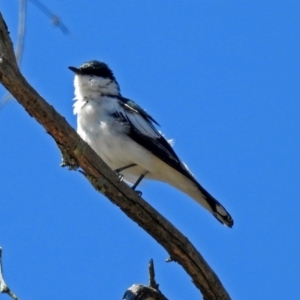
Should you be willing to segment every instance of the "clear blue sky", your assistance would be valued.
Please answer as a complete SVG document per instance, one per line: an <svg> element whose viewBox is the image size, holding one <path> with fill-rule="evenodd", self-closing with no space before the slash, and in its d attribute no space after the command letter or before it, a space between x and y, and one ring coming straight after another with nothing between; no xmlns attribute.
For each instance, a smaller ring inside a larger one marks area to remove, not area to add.
<svg viewBox="0 0 300 300"><path fill-rule="evenodd" d="M22 70L29 83L75 127L76 120L72 113L73 75L67 68L92 59L102 60L112 68L119 82L123 95L137 102L158 121L167 137L175 139L175 151L188 165L199 180L231 213L236 223L232 229L224 227L192 200L172 187L157 182L147 182L142 185L143 196L185 234L195 245L218 275L233 299L299 299L300 247L299 212L300 208L299 118L300 104L300 1L163 1L57 1L46 1L50 9L61 17L72 33L65 37L32 3L28 4L28 22ZM169 256L164 249L103 196L98 194L79 173L60 168L60 154L54 142L41 126L16 102L10 102L0 112L0 164L1 168L0 225L0 244L4 250L4 266L6 281L22 299L121 299L124 291L133 283L147 283L147 267L150 257L155 261L157 279L164 293L171 299L199 299L199 293L181 267L176 264L163 262ZM0 8L15 41L17 25L17 1L2 1Z"/></svg>

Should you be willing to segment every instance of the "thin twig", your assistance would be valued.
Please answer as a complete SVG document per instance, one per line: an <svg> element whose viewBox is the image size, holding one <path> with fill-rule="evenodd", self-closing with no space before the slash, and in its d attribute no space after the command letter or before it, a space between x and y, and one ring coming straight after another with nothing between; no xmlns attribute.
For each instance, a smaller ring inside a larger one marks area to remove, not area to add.
<svg viewBox="0 0 300 300"><path fill-rule="evenodd" d="M18 15L19 15L17 42L16 41L15 53L18 64L20 66L24 50L25 33L26 25L26 16L27 0L19 0L19 11ZM69 30L59 17L38 0L29 0L44 14L51 19L53 25L59 28L66 35L70 34ZM8 101L13 100L13 98L11 94L7 92L0 100L0 111Z"/></svg>
<svg viewBox="0 0 300 300"><path fill-rule="evenodd" d="M23 53L24 45L25 32L26 26L25 28L26 22L26 14L27 0L19 0L19 17L18 34L16 47L15 52L16 57L18 64L19 65L20 65Z"/></svg>
<svg viewBox="0 0 300 300"><path fill-rule="evenodd" d="M139 284L134 284L129 288L127 290L124 295L122 299L125 300L150 300L148 299L155 300L168 300L162 293L159 289L159 285L156 283L155 278L155 274L153 260L152 258L149 263L149 286L147 286Z"/></svg>
<svg viewBox="0 0 300 300"><path fill-rule="evenodd" d="M18 300L18 298L10 289L7 285L4 280L3 274L2 259L2 249L0 246L0 293L5 293L9 295L12 299L17 300Z"/></svg>
<svg viewBox="0 0 300 300"><path fill-rule="evenodd" d="M164 300L168 300L162 293L159 288L159 284L157 283L155 279L155 276L154 263L152 258L149 263L149 287L155 289L158 293L160 297L160 299Z"/></svg>
<svg viewBox="0 0 300 300"><path fill-rule="evenodd" d="M59 16L55 14L48 8L38 0L28 0L31 2L43 13L48 17L51 19L53 25L59 28L65 35L69 35L70 33L69 29L66 26L59 17Z"/></svg>
<svg viewBox="0 0 300 300"><path fill-rule="evenodd" d="M19 0L19 16L18 21L19 19L18 26L18 32L16 45L15 50L15 54L18 65L20 65L23 53L25 36L26 22L26 12L27 0ZM2 109L5 104L9 101L13 99L13 98L10 93L7 92L1 99L0 102L0 110Z"/></svg>
<svg viewBox="0 0 300 300"><path fill-rule="evenodd" d="M153 259L151 259L149 263L149 287L151 287L155 289L158 289L159 285L156 283L155 276L154 266Z"/></svg>

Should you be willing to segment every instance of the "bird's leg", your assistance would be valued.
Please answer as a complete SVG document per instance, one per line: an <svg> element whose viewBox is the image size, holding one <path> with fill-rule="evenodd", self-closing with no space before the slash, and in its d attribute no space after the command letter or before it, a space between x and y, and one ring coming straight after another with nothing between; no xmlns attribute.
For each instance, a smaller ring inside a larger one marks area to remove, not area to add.
<svg viewBox="0 0 300 300"><path fill-rule="evenodd" d="M133 164L128 165L114 170L118 175L120 181L123 181L124 176L121 174L119 173L122 171L131 167L133 167L137 165L133 163Z"/></svg>
<svg viewBox="0 0 300 300"><path fill-rule="evenodd" d="M148 172L147 170L145 173L140 175L140 176L133 186L132 187L133 190L137 189L136 188L146 175ZM141 191L136 191L136 193L137 193L139 197L143 194L142 193Z"/></svg>
<svg viewBox="0 0 300 300"><path fill-rule="evenodd" d="M137 165L135 164L134 163L129 165L113 170L118 173L122 171L131 167L133 167Z"/></svg>

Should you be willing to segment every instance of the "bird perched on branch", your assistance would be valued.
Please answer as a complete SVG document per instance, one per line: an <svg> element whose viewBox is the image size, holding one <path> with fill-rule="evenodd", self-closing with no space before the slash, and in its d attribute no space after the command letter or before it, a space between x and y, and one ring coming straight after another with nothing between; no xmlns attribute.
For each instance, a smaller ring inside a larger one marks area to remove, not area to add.
<svg viewBox="0 0 300 300"><path fill-rule="evenodd" d="M217 220L229 227L233 227L233 219L224 207L200 185L184 163L178 157L170 143L155 127L158 123L144 110L132 100L125 98L121 95L119 85L113 73L105 63L97 61L90 61L83 64L78 68L69 67L75 74L74 84L75 88L75 97L74 112L77 116L77 131L81 138L88 143L105 162L109 166L128 182L132 184L132 189L136 188L143 178L157 180L168 183L188 195L195 200L215 216Z"/></svg>

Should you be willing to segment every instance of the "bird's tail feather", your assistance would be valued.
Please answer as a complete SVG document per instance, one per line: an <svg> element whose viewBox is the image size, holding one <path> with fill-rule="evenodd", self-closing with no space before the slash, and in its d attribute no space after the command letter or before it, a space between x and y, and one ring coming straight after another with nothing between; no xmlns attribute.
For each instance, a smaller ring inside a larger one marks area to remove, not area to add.
<svg viewBox="0 0 300 300"><path fill-rule="evenodd" d="M232 227L234 223L233 219L231 216L221 203L219 202L212 196L199 184L197 184L197 190L195 189L186 192L191 196L191 197L208 210L213 214L218 221L225 225L229 227Z"/></svg>
<svg viewBox="0 0 300 300"><path fill-rule="evenodd" d="M193 177L189 178L183 175L178 172L178 173L173 172L173 177L168 179L168 183L169 183L183 192L188 195L205 208L212 213L217 220L228 227L232 227L234 223L233 219L229 213L220 202L219 202L202 187Z"/></svg>
<svg viewBox="0 0 300 300"><path fill-rule="evenodd" d="M164 170L161 172L156 172L154 176L151 172L146 175L149 179L154 179L163 181L168 183L179 190L188 195L214 215L217 220L228 227L232 227L234 222L231 216L224 207L199 184L193 176L188 170L186 166L185 166L187 174L183 174L170 166L165 164L162 166L158 165L155 170ZM163 163L162 161L158 160L159 163Z"/></svg>

